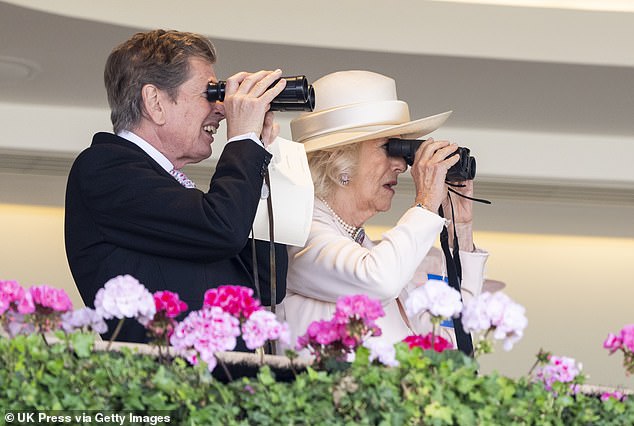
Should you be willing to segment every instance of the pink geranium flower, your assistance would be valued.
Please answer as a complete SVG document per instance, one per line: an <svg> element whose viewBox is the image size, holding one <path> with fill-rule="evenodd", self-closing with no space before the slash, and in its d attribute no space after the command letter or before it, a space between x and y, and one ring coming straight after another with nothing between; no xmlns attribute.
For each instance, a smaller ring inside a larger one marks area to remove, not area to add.
<svg viewBox="0 0 634 426"><path fill-rule="evenodd" d="M290 332L288 324L279 322L276 317L272 312L265 310L260 310L252 313L248 319L242 325L242 336L248 349L255 349L263 346L265 342L269 340L274 341L278 340L281 342L288 344L290 340Z"/></svg>
<svg viewBox="0 0 634 426"><path fill-rule="evenodd" d="M153 343L159 344L159 354L161 354L161 346L168 343L176 325L174 318L187 310L188 308L187 304L179 299L179 295L170 291L158 291L152 294L156 310L152 318L140 316L136 319L147 328L153 339Z"/></svg>
<svg viewBox="0 0 634 426"><path fill-rule="evenodd" d="M171 343L180 355L184 357L193 365L197 365L200 359L206 362L209 370L213 371L217 364L215 355L217 352L234 350L236 343L236 339L240 334L239 321L221 308L217 306L210 306L197 311L193 311L180 323L176 327L170 339Z"/></svg>
<svg viewBox="0 0 634 426"><path fill-rule="evenodd" d="M4 281L0 280L0 315L4 314L7 310L12 309L17 311L17 307L24 297L24 290L17 281Z"/></svg>
<svg viewBox="0 0 634 426"><path fill-rule="evenodd" d="M385 315L384 311L379 301L370 298L365 295L352 295L339 298L336 303L336 311L334 317L336 322L344 324L349 323L351 319L360 319L366 324L374 324L374 321Z"/></svg>
<svg viewBox="0 0 634 426"><path fill-rule="evenodd" d="M35 312L36 308L33 298L30 292L26 291L21 299L17 303L16 309L19 313L24 315L31 314Z"/></svg>
<svg viewBox="0 0 634 426"><path fill-rule="evenodd" d="M329 345L341 340L343 327L335 321L327 320L321 320L317 321L313 321L309 326L303 338L298 339L298 350L300 350L314 342L319 345Z"/></svg>
<svg viewBox="0 0 634 426"><path fill-rule="evenodd" d="M618 350L622 348L623 343L620 337L612 333L609 333L607 338L606 339L603 344L603 347L610 350L610 354L611 354Z"/></svg>
<svg viewBox="0 0 634 426"><path fill-rule="evenodd" d="M61 323L60 314L72 310L72 303L64 290L50 287L45 285L33 286L25 291L16 281L0 281L0 313L4 317L2 322L5 329L12 336L21 333L30 332L35 329L41 332L46 332L60 328Z"/></svg>
<svg viewBox="0 0 634 426"><path fill-rule="evenodd" d="M626 401L627 399L627 395L620 391L617 390L613 392L606 392L602 393L600 398L602 401L606 401L612 398L618 401Z"/></svg>
<svg viewBox="0 0 634 426"><path fill-rule="evenodd" d="M634 352L634 324L625 325L621 330L619 338L623 346L629 350L630 352Z"/></svg>
<svg viewBox="0 0 634 426"><path fill-rule="evenodd" d="M419 347L424 350L432 349L437 352L442 352L453 348L452 343L440 336L433 335L433 333L429 333L423 336L419 335L414 335L408 336L402 341L408 344L410 350L415 347ZM432 338L433 340L433 349L432 346Z"/></svg>
<svg viewBox="0 0 634 426"><path fill-rule="evenodd" d="M156 311L159 312L165 312L165 315L169 318L175 318L183 312L185 312L188 308L187 304L179 299L179 295L175 293L168 291L158 291L153 294L153 298L155 303Z"/></svg>
<svg viewBox="0 0 634 426"><path fill-rule="evenodd" d="M230 285L225 285L207 291L204 296L203 306L208 307L215 306L219 307L228 313L243 321L249 318L252 313L262 309L259 301L253 298L253 290L247 287Z"/></svg>
<svg viewBox="0 0 634 426"><path fill-rule="evenodd" d="M305 349L314 357L317 364L321 364L330 358L341 361L348 359L353 355L355 350L370 336L381 336L381 330L376 324L376 320L385 314L379 301L371 299L364 295L353 295L339 298L336 304L336 310L332 319L315 321L310 324L304 335L298 338L296 349L301 350Z"/></svg>
<svg viewBox="0 0 634 426"><path fill-rule="evenodd" d="M54 288L44 285L34 286L29 288L28 291L32 298L32 301L36 308L40 308L49 309L53 311L63 313L72 310L72 302L64 290Z"/></svg>
<svg viewBox="0 0 634 426"><path fill-rule="evenodd" d="M552 390L554 382L571 383L571 390L574 394L576 387L572 383L580 374L583 366L574 359L569 357L561 357L552 355L548 357L548 364L540 366L535 370L535 376L539 381L543 382L547 390Z"/></svg>
<svg viewBox="0 0 634 426"><path fill-rule="evenodd" d="M25 290L15 281L0 281L0 314L3 326L11 336L22 333L28 333L37 330L41 332L47 332L59 328L61 324L60 314L72 310L72 303L64 290L50 287L45 285L33 286Z"/></svg>
<svg viewBox="0 0 634 426"><path fill-rule="evenodd" d="M627 375L634 374L634 324L630 324L624 326L617 335L610 333L605 341L604 340L603 346L610 351L610 355L617 351L622 351L624 356L623 363Z"/></svg>

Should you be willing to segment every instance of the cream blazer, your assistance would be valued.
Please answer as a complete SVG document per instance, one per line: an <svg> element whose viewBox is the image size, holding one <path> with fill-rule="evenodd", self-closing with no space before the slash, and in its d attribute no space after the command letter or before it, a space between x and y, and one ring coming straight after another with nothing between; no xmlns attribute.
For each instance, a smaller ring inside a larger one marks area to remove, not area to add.
<svg viewBox="0 0 634 426"><path fill-rule="evenodd" d="M396 343L408 335L431 332L431 324L426 317L403 319L397 298L403 306L409 292L427 281L427 273L443 274L444 264L442 253L437 247L430 252L445 222L443 218L427 210L417 207L409 208L394 227L384 233L380 242L373 242L368 238L360 245L353 241L321 200L315 199L312 226L304 248L288 246L289 260L287 279L287 295L277 310L279 319L288 322L291 330L291 347L295 346L297 337L303 335L311 322L324 319L329 320L334 316L336 300L343 295L363 294L381 301L386 316L377 321L382 330L381 340L391 343ZM479 250L474 253L461 252L463 275L463 299L481 293L485 264L489 253ZM445 337L452 339L451 333L444 332Z"/></svg>

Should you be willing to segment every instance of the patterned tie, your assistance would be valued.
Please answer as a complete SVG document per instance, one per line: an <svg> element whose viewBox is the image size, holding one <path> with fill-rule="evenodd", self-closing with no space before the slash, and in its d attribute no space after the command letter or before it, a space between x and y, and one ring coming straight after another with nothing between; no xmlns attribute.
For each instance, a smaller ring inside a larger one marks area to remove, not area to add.
<svg viewBox="0 0 634 426"><path fill-rule="evenodd" d="M193 181L192 181L181 171L177 169L171 169L170 173L180 184L186 188L194 188L196 187Z"/></svg>

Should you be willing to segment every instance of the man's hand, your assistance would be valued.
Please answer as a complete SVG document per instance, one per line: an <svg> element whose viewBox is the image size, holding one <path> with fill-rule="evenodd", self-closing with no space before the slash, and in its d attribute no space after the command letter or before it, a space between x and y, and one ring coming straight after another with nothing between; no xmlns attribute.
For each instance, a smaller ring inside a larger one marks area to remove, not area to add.
<svg viewBox="0 0 634 426"><path fill-rule="evenodd" d="M271 143L277 136L279 130L273 120L273 115L269 111L271 101L282 92L287 82L283 79L269 89L272 84L281 77L282 70L272 71L259 71L255 73L240 72L226 80L224 106L227 125L227 139L240 135L252 132L261 137L265 146Z"/></svg>

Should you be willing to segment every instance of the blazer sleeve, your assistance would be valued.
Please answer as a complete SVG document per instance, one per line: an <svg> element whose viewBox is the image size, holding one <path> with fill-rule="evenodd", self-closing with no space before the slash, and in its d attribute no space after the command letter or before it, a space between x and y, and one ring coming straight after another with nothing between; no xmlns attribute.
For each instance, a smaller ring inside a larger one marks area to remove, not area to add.
<svg viewBox="0 0 634 426"><path fill-rule="evenodd" d="M130 154L130 148L122 147L103 149L95 145L80 155L74 165L69 176L68 196L79 197L105 241L128 249L165 257L212 262L239 254L246 244L258 205L263 178L271 154L252 142L236 141L227 144L219 160L208 193L183 187L144 153Z"/></svg>
<svg viewBox="0 0 634 426"><path fill-rule="evenodd" d="M379 243L370 248L360 246L349 238L338 233L334 226L326 221L314 220L306 246L299 250L291 249L287 285L292 292L323 301L334 302L342 295L363 294L385 301L396 298L411 279L417 267L432 246L440 232L444 223L444 219L424 209L414 207L407 210L395 227L386 232Z"/></svg>

